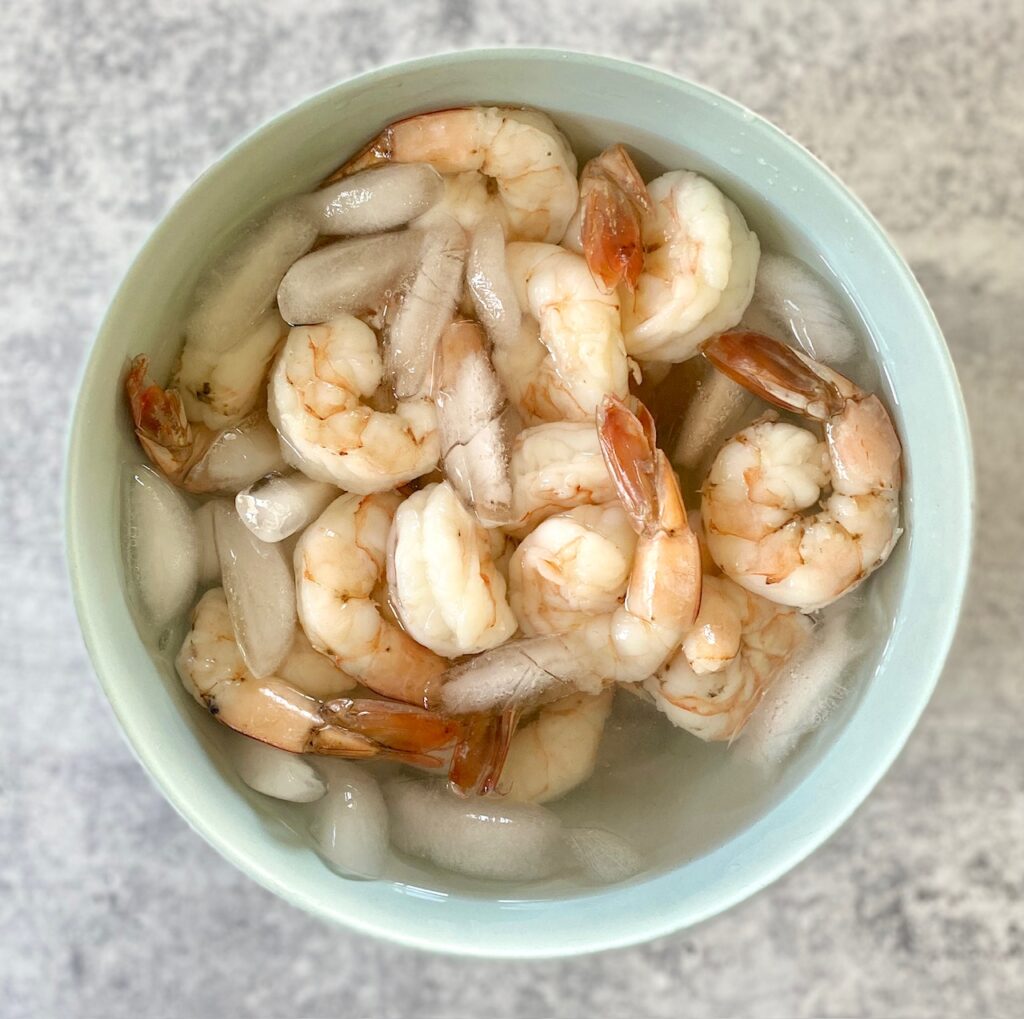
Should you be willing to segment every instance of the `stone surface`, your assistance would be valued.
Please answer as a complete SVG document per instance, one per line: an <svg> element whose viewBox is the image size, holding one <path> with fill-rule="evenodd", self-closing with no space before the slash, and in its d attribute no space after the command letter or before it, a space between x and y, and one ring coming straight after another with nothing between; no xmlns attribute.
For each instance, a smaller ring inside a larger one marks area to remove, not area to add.
<svg viewBox="0 0 1024 1019"><path fill-rule="evenodd" d="M671 0L553 4L548 0L412 0L408 3L187 0L39 0L0 11L0 273L5 298L0 365L0 714L13 722L0 742L0 1006L4 1015L201 1016L455 1016L1015 1016L1024 997L1024 766L1020 735L1023 522L1019 507L1024 437L1024 98L1022 7L999 0L719 3ZM80 366L104 307L138 245L175 197L239 134L317 89L373 65L431 51L482 44L545 44L608 52L643 60L706 82L755 108L811 147L859 193L906 253L934 303L962 378L974 429L979 507L975 568L965 619L940 688L906 750L871 798L826 846L769 890L697 929L641 947L572 961L521 964L468 962L398 949L310 919L250 882L193 834L150 784L124 745L88 664L70 604L62 555L58 490L67 415Z"/></svg>

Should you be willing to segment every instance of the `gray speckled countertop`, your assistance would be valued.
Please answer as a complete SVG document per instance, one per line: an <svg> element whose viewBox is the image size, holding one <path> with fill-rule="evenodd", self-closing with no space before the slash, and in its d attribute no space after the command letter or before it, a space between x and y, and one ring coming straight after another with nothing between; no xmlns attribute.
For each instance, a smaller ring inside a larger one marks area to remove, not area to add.
<svg viewBox="0 0 1024 1019"><path fill-rule="evenodd" d="M0 1012L6 1016L291 1016L336 1013L372 1016L1019 1016L1024 993L1024 754L1021 741L1022 497L1019 466L1024 455L1024 83L1022 7L1004 0L718 3L678 0L553 4L548 0L412 0L406 3L189 0L39 0L4 6L0 15L0 275L4 290L0 392L0 715L9 721L0 746ZM767 891L696 929L637 948L577 960L520 964L466 962L399 949L308 918L243 877L193 834L148 781L118 735L80 641L65 581L57 493L65 425L77 373L106 302L146 233L189 182L240 133L317 89L372 65L440 49L498 43L566 45L638 58L704 81L766 115L813 149L861 195L905 252L935 305L960 372L975 432L980 510L974 575L961 632L937 694L905 751L872 797L825 847Z"/></svg>

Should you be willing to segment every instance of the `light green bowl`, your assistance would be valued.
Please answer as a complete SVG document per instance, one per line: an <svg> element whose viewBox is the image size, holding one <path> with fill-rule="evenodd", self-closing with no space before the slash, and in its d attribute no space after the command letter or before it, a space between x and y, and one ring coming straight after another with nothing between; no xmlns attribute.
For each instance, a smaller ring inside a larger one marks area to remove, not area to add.
<svg viewBox="0 0 1024 1019"><path fill-rule="evenodd" d="M934 317L908 268L869 213L822 164L765 120L705 88L644 67L604 58L546 50L495 50L437 56L375 71L325 91L261 127L210 168L168 213L138 256L111 306L87 363L72 427L67 468L68 558L79 618L95 668L131 746L162 791L192 826L227 858L266 887L308 911L405 944L471 955L557 957L636 942L694 924L745 898L788 870L826 839L867 795L902 747L934 687L955 629L970 558L973 484L968 429L955 374ZM226 768L206 717L192 706L173 674L168 654L150 650L138 634L127 603L119 520L119 481L123 465L139 461L119 385L128 356L147 351L157 373L168 370L179 344L179 324L197 276L213 250L244 220L280 196L308 188L388 121L416 112L473 103L527 104L548 110L583 156L619 140L648 157L642 169L689 167L708 175L740 205L765 246L794 253L836 280L871 340L904 445L908 470L904 499L907 532L891 561L867 586L877 624L851 695L770 782L759 782L720 749L680 736L677 765L654 777L625 771L606 780L609 813L633 834L646 824L657 847L650 872L627 884L601 889L554 885L541 892L488 890L404 863L400 881L350 882L335 877Z"/></svg>

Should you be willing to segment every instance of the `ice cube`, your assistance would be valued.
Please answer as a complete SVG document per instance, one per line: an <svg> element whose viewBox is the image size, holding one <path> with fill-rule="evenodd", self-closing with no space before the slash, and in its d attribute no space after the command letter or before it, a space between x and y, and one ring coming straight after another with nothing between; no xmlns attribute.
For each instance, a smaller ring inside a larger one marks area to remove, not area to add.
<svg viewBox="0 0 1024 1019"><path fill-rule="evenodd" d="M190 469L187 479L188 490L198 493L224 492L233 494L268 474L288 471L289 467L284 458L277 432L262 410L250 415L237 425L219 432L201 459Z"/></svg>
<svg viewBox="0 0 1024 1019"><path fill-rule="evenodd" d="M385 796L390 812L393 845L401 851L430 861L447 870L473 877L510 881L533 881L551 877L566 866L566 852L561 822L554 813L537 805L511 802L491 797L460 798L451 793L442 782L398 778L385 784Z"/></svg>
<svg viewBox="0 0 1024 1019"><path fill-rule="evenodd" d="M243 782L256 791L275 798L305 804L319 799L327 792L327 786L311 765L302 756L274 747L255 739L232 733L225 733L228 740L228 752L232 763Z"/></svg>
<svg viewBox="0 0 1024 1019"><path fill-rule="evenodd" d="M156 626L163 627L186 610L195 592L199 571L199 544L191 508L178 490L154 471L142 465L128 469L124 482L124 522L129 576L145 612Z"/></svg>
<svg viewBox="0 0 1024 1019"><path fill-rule="evenodd" d="M378 783L365 768L356 763L333 759L322 759L316 763L328 780L328 793L315 806L309 829L319 854L331 868L344 876L369 879L379 878L383 872L388 853L389 820L388 809Z"/></svg>
<svg viewBox="0 0 1024 1019"><path fill-rule="evenodd" d="M281 545L260 542L243 523L230 503L218 502L214 510L215 536L224 589L235 635L247 667L259 679L273 674L291 648L297 620L293 571Z"/></svg>
<svg viewBox="0 0 1024 1019"><path fill-rule="evenodd" d="M748 760L766 769L777 766L794 750L802 736L821 724L844 694L843 680L850 665L860 654L861 642L849 635L849 617L856 607L856 601L846 601L825 611L818 627L805 643L781 669L750 718L733 749Z"/></svg>
<svg viewBox="0 0 1024 1019"><path fill-rule="evenodd" d="M426 233L421 253L419 266L391 324L387 334L385 352L385 377L391 381L395 396L399 399L415 398L429 393L435 353L442 334L453 318L462 283L466 251L464 232L453 220L449 219L438 224Z"/></svg>
<svg viewBox="0 0 1024 1019"><path fill-rule="evenodd" d="M856 333L850 325L833 289L817 274L804 263L790 256L768 253L762 255L756 276L753 300L744 315L742 326L760 331L797 345L813 357L828 364L848 362L856 356L860 345Z"/></svg>
<svg viewBox="0 0 1024 1019"><path fill-rule="evenodd" d="M332 500L342 493L332 484L311 480L300 473L282 477L262 478L236 495L235 505L239 516L256 537L265 542L281 541L303 528L320 514Z"/></svg>
<svg viewBox="0 0 1024 1019"><path fill-rule="evenodd" d="M672 461L688 469L696 468L738 429L745 410L751 405L753 398L748 391L707 363L684 413Z"/></svg>
<svg viewBox="0 0 1024 1019"><path fill-rule="evenodd" d="M496 648L474 656L446 671L441 695L444 708L454 714L499 710L515 705L530 706L555 699L572 691L580 672L578 657L571 646L558 635L548 635L511 641Z"/></svg>
<svg viewBox="0 0 1024 1019"><path fill-rule="evenodd" d="M287 271L278 291L278 302L281 314L291 325L323 323L342 314L363 316L379 310L389 294L414 267L423 242L423 234L413 229L398 232L351 239L328 245L301 258Z"/></svg>
<svg viewBox="0 0 1024 1019"><path fill-rule="evenodd" d="M425 163L398 164L392 163L356 173L309 195L305 200L305 206L314 217L321 235L346 235L379 233L405 224L424 213L440 200L444 192L444 180L433 167Z"/></svg>
<svg viewBox="0 0 1024 1019"><path fill-rule="evenodd" d="M262 222L245 233L219 261L208 269L197 288L196 305L186 324L186 341L212 353L223 352L249 333L271 306L283 277L290 266L313 245L317 232L316 224L300 203L289 201L278 207Z"/></svg>
<svg viewBox="0 0 1024 1019"><path fill-rule="evenodd" d="M565 837L570 851L589 878L597 882L610 884L628 879L641 871L644 865L643 857L629 842L614 833L598 828L574 828L566 830Z"/></svg>
<svg viewBox="0 0 1024 1019"><path fill-rule="evenodd" d="M477 317L496 347L512 348L519 343L522 313L506 264L504 231L498 220L488 219L481 222L473 232L466 265L466 283L471 294Z"/></svg>
<svg viewBox="0 0 1024 1019"><path fill-rule="evenodd" d="M195 510L193 516L198 542L198 582L200 587L220 586L220 566L217 554L214 526L215 503L219 500L211 500L204 503Z"/></svg>

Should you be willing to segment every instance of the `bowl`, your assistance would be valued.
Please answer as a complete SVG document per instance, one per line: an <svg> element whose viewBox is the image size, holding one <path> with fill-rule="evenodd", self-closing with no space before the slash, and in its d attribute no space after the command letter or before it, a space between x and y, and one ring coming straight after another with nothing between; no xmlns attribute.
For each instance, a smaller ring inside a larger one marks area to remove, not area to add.
<svg viewBox="0 0 1024 1019"><path fill-rule="evenodd" d="M66 469L66 519L69 569L80 622L96 672L134 752L169 801L210 844L260 884L314 914L411 946L477 956L554 957L630 944L686 927L735 904L783 874L824 841L863 800L897 755L929 698L953 637L968 570L973 486L968 429L957 380L936 321L906 264L866 209L820 162L766 120L706 88L633 63L562 51L505 49L441 55L376 70L315 95L252 133L199 177L153 232L117 292L89 355L71 428ZM204 264L243 221L281 196L310 187L388 122L412 113L470 103L530 105L549 111L583 157L616 140L640 154L641 169L689 167L709 176L740 205L764 245L802 257L834 283L867 336L904 444L907 472L903 503L907 532L887 566L868 582L873 629L847 698L774 777L765 781L718 748L680 737L681 750L655 772L623 765L597 784L622 830L645 832L656 847L649 870L626 884L596 888L557 882L540 888L490 888L401 861L391 880L354 882L335 877L289 828L288 818L237 781L206 718L193 705L172 671L172 651L139 634L130 611L121 548L119 496L122 468L140 459L119 389L127 357L148 352L158 377L171 368L189 295Z"/></svg>

